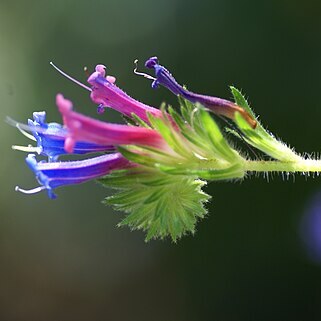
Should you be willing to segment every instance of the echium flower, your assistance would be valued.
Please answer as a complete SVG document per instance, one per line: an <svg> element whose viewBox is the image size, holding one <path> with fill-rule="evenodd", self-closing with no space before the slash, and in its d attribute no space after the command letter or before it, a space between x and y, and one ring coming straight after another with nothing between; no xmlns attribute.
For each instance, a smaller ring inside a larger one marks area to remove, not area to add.
<svg viewBox="0 0 321 321"><path fill-rule="evenodd" d="M158 63L158 57L150 57L145 63L146 68L154 69L156 78L150 77L153 79L152 88L156 89L159 85L163 85L175 94L175 95L180 96L189 101L193 103L199 103L205 107L212 111L218 115L221 115L234 120L236 112L240 113L247 122L248 122L251 127L255 128L257 124L256 120L245 109L230 101L225 99L195 93L188 90L179 84L167 69L163 66Z"/></svg>
<svg viewBox="0 0 321 321"><path fill-rule="evenodd" d="M146 61L146 67L155 69L156 78L139 72L135 69L136 73L153 80L153 89L161 83L179 97L180 113L171 107L158 109L144 104L129 96L115 84L115 77L106 75L104 65L97 65L95 70L88 78L89 87L74 79L52 64L62 74L90 92L91 99L98 107L99 115L108 107L118 111L130 119L128 124L113 124L91 118L73 110L72 102L58 93L56 103L63 119L63 125L45 122L45 112L33 113L33 120L29 120L27 125L14 123L23 134L36 141L37 145L28 147L14 146L14 148L31 153L27 157L26 162L35 174L40 186L28 191L20 188L16 189L29 195L46 189L50 197L55 198L54 189L66 185L77 184L96 179L107 187L116 189L118 193L105 199L105 203L128 214L119 225L127 225L134 229L144 229L147 233L146 240L158 237L162 238L169 236L175 241L187 232L194 233L197 220L204 217L207 212L204 206L210 197L201 190L207 181L243 179L250 172L321 172L321 161L302 157L263 128L241 93L235 88L231 86L234 102L217 97L193 93L179 85L167 69L159 64L155 56ZM214 116L224 116L234 121L235 128L226 128L231 133L235 134L235 141L231 142L226 138L225 128L221 129L208 111L214 112ZM240 138L250 146L267 156L269 160L251 159L237 148L237 142ZM100 153L103 155L77 161L58 161L59 156L68 153L81 154ZM37 161L35 153L49 157L49 161Z"/></svg>

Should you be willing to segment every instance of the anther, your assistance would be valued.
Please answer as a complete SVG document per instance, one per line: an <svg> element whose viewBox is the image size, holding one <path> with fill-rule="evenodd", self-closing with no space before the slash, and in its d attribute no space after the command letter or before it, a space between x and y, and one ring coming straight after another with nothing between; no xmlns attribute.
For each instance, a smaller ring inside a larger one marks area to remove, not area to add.
<svg viewBox="0 0 321 321"><path fill-rule="evenodd" d="M103 104L99 104L97 107L97 113L99 114L103 114L105 110L105 108Z"/></svg>
<svg viewBox="0 0 321 321"><path fill-rule="evenodd" d="M86 67L85 65L83 69L86 76L88 78L90 75L88 71L87 65Z"/></svg>
<svg viewBox="0 0 321 321"><path fill-rule="evenodd" d="M16 186L15 189L16 192L20 192L24 194L35 194L40 192L46 189L46 187L44 186L40 186L33 189L28 190L22 189L18 186Z"/></svg>

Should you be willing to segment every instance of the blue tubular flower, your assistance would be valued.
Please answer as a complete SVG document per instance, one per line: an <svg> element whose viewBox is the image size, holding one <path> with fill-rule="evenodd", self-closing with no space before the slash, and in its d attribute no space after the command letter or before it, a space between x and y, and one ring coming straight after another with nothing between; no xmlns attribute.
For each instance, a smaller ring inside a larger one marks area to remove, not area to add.
<svg viewBox="0 0 321 321"><path fill-rule="evenodd" d="M46 113L44 112L33 112L33 120L29 119L27 127L23 125L15 125L28 137L36 141L37 147L28 146L30 147L13 146L13 149L29 152L37 152L37 153L48 157L49 162L57 160L60 155L66 154L64 147L65 142L68 132L63 126L57 123L45 123ZM104 152L115 151L115 147L111 145L102 145L84 142L77 142L73 152L75 154L85 154L95 152ZM20 128L23 127L32 132L33 136L25 132L25 131Z"/></svg>
<svg viewBox="0 0 321 321"><path fill-rule="evenodd" d="M50 198L56 198L56 196L53 192L54 189L60 186L66 185L79 184L84 182L102 177L114 170L123 169L133 167L133 165L119 153L114 153L79 161L53 162L48 163L43 161L37 162L35 154L29 154L26 159L27 164L33 171L37 179L41 186L30 190L26 190L16 187L16 191L28 194L34 194L46 189Z"/></svg>
<svg viewBox="0 0 321 321"><path fill-rule="evenodd" d="M179 84L167 69L159 64L157 57L150 57L145 63L146 68L154 69L156 78L141 73L137 73L147 77L145 78L153 79L152 88L156 89L160 84L167 88L175 94L180 96L194 103L199 103L218 115L221 115L234 120L235 118L235 113L239 112L252 128L255 128L257 124L256 120L246 111L242 108L234 103L230 101L216 97L198 94L187 90Z"/></svg>

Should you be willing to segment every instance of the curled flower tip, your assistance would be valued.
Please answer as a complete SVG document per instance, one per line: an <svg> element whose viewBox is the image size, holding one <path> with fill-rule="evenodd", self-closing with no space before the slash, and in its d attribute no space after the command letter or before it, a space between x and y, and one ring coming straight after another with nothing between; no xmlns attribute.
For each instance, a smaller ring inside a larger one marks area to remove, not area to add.
<svg viewBox="0 0 321 321"><path fill-rule="evenodd" d="M158 59L155 55L154 57L150 57L145 63L145 65L146 67L152 69L150 68L154 68L157 64L158 66Z"/></svg>
<svg viewBox="0 0 321 321"><path fill-rule="evenodd" d="M101 64L98 64L97 66L96 64L95 71L98 72L101 77L105 77L106 73L106 66Z"/></svg>
<svg viewBox="0 0 321 321"><path fill-rule="evenodd" d="M50 62L50 65L55 69L61 74L65 77L78 85L83 88L89 91L91 91L93 90L89 87L85 85L80 82L63 71L59 68L52 62Z"/></svg>
<svg viewBox="0 0 321 321"><path fill-rule="evenodd" d="M35 194L40 192L46 189L46 187L44 186L40 186L33 189L27 190L23 189L18 186L15 186L15 190L16 192L20 192L24 194Z"/></svg>

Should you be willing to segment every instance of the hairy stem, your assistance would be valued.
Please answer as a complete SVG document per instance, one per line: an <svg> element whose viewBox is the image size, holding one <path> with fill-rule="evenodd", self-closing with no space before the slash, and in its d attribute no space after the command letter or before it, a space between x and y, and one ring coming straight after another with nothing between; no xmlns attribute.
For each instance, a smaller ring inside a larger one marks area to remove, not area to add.
<svg viewBox="0 0 321 321"><path fill-rule="evenodd" d="M244 170L250 172L250 171L263 172L321 172L321 160L317 160L305 159L301 158L300 160L294 162L274 161L246 161L244 164Z"/></svg>

